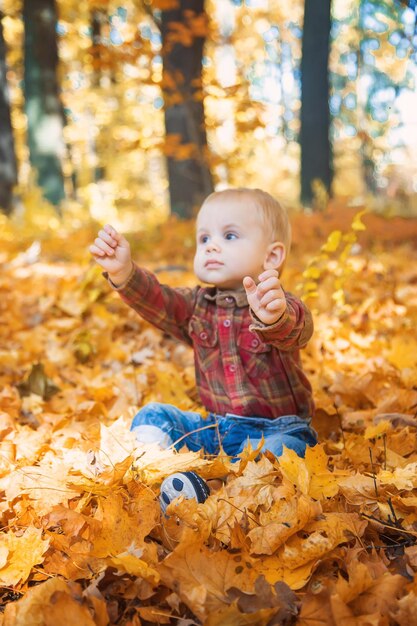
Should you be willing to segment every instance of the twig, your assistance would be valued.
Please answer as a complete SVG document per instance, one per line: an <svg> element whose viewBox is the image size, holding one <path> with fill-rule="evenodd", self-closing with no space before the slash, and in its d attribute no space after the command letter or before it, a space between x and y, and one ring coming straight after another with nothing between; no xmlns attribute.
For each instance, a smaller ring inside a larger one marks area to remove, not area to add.
<svg viewBox="0 0 417 626"><path fill-rule="evenodd" d="M408 535L417 539L417 533L412 531L409 531L401 527L401 528L387 521L384 521L380 519L375 516L364 514L366 513L361 513L361 515L365 518L376 522L388 528L395 530L400 534L404 534Z"/></svg>
<svg viewBox="0 0 417 626"><path fill-rule="evenodd" d="M369 452L371 464L372 474L373 479L374 483L375 492L377 499L379 496L378 489L377 487L376 474L374 470L374 467L372 455L372 450L370 446L369 448Z"/></svg>
<svg viewBox="0 0 417 626"><path fill-rule="evenodd" d="M398 519L393 506L391 497L390 496L387 500L389 506L393 517L392 516L393 522L397 527L402 529L401 523L399 519ZM389 521L390 520L390 516L388 516Z"/></svg>
<svg viewBox="0 0 417 626"><path fill-rule="evenodd" d="M205 426L204 426L186 433L182 436L173 442L169 447L170 448L174 447L175 446L184 439L190 435L193 434L209 429L216 428L216 424L210 424Z"/></svg>
<svg viewBox="0 0 417 626"><path fill-rule="evenodd" d="M260 527L261 525L256 519L249 515L246 509L243 509L243 510L232 503L228 500L224 498L218 498L218 501L223 501L225 502L236 509L243 514L246 514L248 518L252 520L256 525Z"/></svg>
<svg viewBox="0 0 417 626"><path fill-rule="evenodd" d="M341 430L343 445L344 449L346 444L345 439L344 432L343 428L342 421L337 405L334 403L333 402L334 409L335 407L337 418L338 416L340 430Z"/></svg>

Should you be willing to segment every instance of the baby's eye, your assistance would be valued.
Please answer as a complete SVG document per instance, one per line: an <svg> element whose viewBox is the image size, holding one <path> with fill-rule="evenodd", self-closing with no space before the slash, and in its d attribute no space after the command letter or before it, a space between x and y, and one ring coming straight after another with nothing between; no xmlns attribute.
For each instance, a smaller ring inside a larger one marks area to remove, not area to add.
<svg viewBox="0 0 417 626"><path fill-rule="evenodd" d="M225 235L225 239L228 240L233 240L238 238L238 235L236 233L232 232L227 232Z"/></svg>
<svg viewBox="0 0 417 626"><path fill-rule="evenodd" d="M206 244L209 238L208 235L201 235L199 239L199 242L204 244L205 242Z"/></svg>

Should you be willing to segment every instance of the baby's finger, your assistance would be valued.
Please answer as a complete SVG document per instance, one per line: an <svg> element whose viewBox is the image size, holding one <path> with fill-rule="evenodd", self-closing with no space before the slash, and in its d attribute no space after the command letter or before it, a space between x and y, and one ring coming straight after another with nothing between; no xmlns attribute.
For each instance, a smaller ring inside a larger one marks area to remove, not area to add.
<svg viewBox="0 0 417 626"><path fill-rule="evenodd" d="M94 245L97 247L106 254L110 256L112 256L115 254L115 250L109 245L100 237L97 237L94 242Z"/></svg>
<svg viewBox="0 0 417 626"><path fill-rule="evenodd" d="M281 285L279 280L277 277L273 276L266 279L258 284L257 289L257 293L260 298L269 291L271 290L275 290L280 289Z"/></svg>
<svg viewBox="0 0 417 626"><path fill-rule="evenodd" d="M114 248L117 247L118 242L117 241L112 235L108 233L103 229L99 231L98 236L101 239L109 245Z"/></svg>
<svg viewBox="0 0 417 626"><path fill-rule="evenodd" d="M265 308L269 311L273 311L281 309L285 309L286 305L284 302L284 300L279 298L280 299L275 299L266 305Z"/></svg>
<svg viewBox="0 0 417 626"><path fill-rule="evenodd" d="M247 276L246 275L243 279L243 285L248 295L252 295L252 294L256 293L257 287L255 282L251 277Z"/></svg>
<svg viewBox="0 0 417 626"><path fill-rule="evenodd" d="M94 244L90 246L89 245L89 250L92 255L95 256L101 257L105 256L105 253L96 246Z"/></svg>
<svg viewBox="0 0 417 626"><path fill-rule="evenodd" d="M118 242L120 236L116 229L109 224L104 225L104 229L106 232L107 233Z"/></svg>
<svg viewBox="0 0 417 626"><path fill-rule="evenodd" d="M278 299L282 301L283 299L281 291L277 289L272 289L274 290L270 290L261 298L260 303L260 305L265 307L271 302Z"/></svg>
<svg viewBox="0 0 417 626"><path fill-rule="evenodd" d="M258 277L259 281L261 281L265 280L270 277L274 277L278 278L279 277L279 273L277 270L273 269L268 269L261 273Z"/></svg>

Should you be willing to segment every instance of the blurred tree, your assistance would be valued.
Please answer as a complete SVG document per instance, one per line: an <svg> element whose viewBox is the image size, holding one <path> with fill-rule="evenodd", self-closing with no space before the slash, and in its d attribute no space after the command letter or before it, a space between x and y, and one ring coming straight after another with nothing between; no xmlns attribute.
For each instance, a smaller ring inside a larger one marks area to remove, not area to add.
<svg viewBox="0 0 417 626"><path fill-rule="evenodd" d="M102 54L102 25L107 19L107 15L105 11L94 6L91 10L91 47L91 54L93 62L93 72L92 83L95 87L99 86L101 74Z"/></svg>
<svg viewBox="0 0 417 626"><path fill-rule="evenodd" d="M24 58L24 84L25 108L28 124L28 140L31 164L37 173L38 183L42 189L45 198L57 207L64 197L64 189L61 159L63 152L63 112L60 100L57 76L58 53L56 37L57 17L55 0L24 0L23 15L25 29Z"/></svg>
<svg viewBox="0 0 417 626"><path fill-rule="evenodd" d="M356 170L360 178L360 183L357 187L357 194L386 192L390 177L396 179L395 167L405 159L411 166L412 158L406 156L408 150L403 129L405 108L397 106L404 95L415 90L415 13L398 1L382 0L350 0L350 4L346 4L333 12L332 32L334 39L331 66L331 113L333 117L332 132L333 136L335 168L339 179ZM336 181L334 187L335 193L343 191L342 186Z"/></svg>
<svg viewBox="0 0 417 626"><path fill-rule="evenodd" d="M325 187L329 193L332 180L331 147L329 134L330 122L329 97L329 74L328 69L331 21L331 0L305 0L301 69L301 126L300 133L301 155L301 198L303 202L311 203L313 196L312 183L318 179Z"/></svg>
<svg viewBox="0 0 417 626"><path fill-rule="evenodd" d="M10 110L7 81L6 54L6 47L3 35L2 14L0 10L0 209L9 214L12 207L12 192L13 186L17 181L17 171L13 133L11 123Z"/></svg>
<svg viewBox="0 0 417 626"><path fill-rule="evenodd" d="M208 162L208 156L202 88L202 67L203 49L207 32L207 19L204 9L204 0L179 0L177 4L167 9L162 8L160 25L162 37L163 69L162 91L163 89L166 135L166 145L171 211L182 218L189 218L207 195L213 191L213 184Z"/></svg>
<svg viewBox="0 0 417 626"><path fill-rule="evenodd" d="M107 7L103 8L93 7L91 11L91 51L93 71L92 76L92 86L98 88L100 85L102 74L102 68L105 61L103 58L105 50L103 42L103 26L108 22ZM94 179L96 182L105 178L105 167L100 164L100 157L97 153L96 141L93 140L92 148L95 154L94 156L97 163L94 169Z"/></svg>

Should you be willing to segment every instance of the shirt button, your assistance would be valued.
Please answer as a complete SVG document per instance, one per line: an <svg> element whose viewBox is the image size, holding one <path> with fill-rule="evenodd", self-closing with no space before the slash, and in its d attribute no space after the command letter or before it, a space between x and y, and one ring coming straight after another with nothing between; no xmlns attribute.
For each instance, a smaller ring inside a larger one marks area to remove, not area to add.
<svg viewBox="0 0 417 626"><path fill-rule="evenodd" d="M251 346L253 347L257 347L259 345L259 341L257 339L253 339L251 342Z"/></svg>
<svg viewBox="0 0 417 626"><path fill-rule="evenodd" d="M202 340L206 340L208 336L206 332L202 331L204 332L199 333L201 334L199 335Z"/></svg>
<svg viewBox="0 0 417 626"><path fill-rule="evenodd" d="M232 364L230 365L229 366L229 371L232 373L236 372L236 365Z"/></svg>
<svg viewBox="0 0 417 626"><path fill-rule="evenodd" d="M224 319L223 326L226 327L230 327L231 323L230 319L226 319L225 321Z"/></svg>

